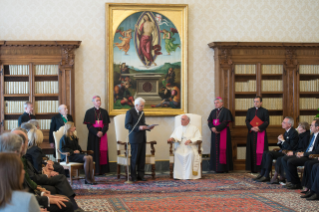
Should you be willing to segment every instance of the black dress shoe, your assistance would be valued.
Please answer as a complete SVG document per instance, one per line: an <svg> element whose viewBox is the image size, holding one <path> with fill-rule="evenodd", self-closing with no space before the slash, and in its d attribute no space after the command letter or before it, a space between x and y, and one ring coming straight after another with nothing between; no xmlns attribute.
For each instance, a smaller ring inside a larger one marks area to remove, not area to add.
<svg viewBox="0 0 319 212"><path fill-rule="evenodd" d="M265 176L261 177L261 178L254 181L258 182L269 182L270 180L270 178L268 177L263 177Z"/></svg>
<svg viewBox="0 0 319 212"><path fill-rule="evenodd" d="M300 196L300 198L308 198L315 194L316 193L310 191L310 190L305 194Z"/></svg>
<svg viewBox="0 0 319 212"><path fill-rule="evenodd" d="M289 184L291 185L286 185L286 188L289 189L302 189L302 188L301 184Z"/></svg>
<svg viewBox="0 0 319 212"><path fill-rule="evenodd" d="M98 184L96 183L98 182L89 182L86 180L85 179L85 184L94 185Z"/></svg>
<svg viewBox="0 0 319 212"><path fill-rule="evenodd" d="M309 191L309 190L310 189L303 191L299 192L305 194Z"/></svg>
<svg viewBox="0 0 319 212"><path fill-rule="evenodd" d="M147 181L147 179L143 178L137 178L138 181Z"/></svg>
<svg viewBox="0 0 319 212"><path fill-rule="evenodd" d="M259 179L263 177L262 175L258 174L257 177L253 178L253 181L257 181Z"/></svg>
<svg viewBox="0 0 319 212"><path fill-rule="evenodd" d="M271 182L267 182L267 184L279 184L279 180L277 179L273 180L269 181Z"/></svg>
<svg viewBox="0 0 319 212"><path fill-rule="evenodd" d="M319 195L317 195L316 193L311 196L311 197L305 199L308 200L319 200Z"/></svg>

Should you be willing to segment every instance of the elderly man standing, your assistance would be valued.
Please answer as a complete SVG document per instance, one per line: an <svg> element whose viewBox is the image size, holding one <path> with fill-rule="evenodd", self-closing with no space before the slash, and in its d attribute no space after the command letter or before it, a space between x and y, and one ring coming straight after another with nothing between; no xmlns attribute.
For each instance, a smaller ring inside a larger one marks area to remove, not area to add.
<svg viewBox="0 0 319 212"><path fill-rule="evenodd" d="M199 130L196 126L189 124L190 118L186 115L182 115L181 120L181 126L177 127L172 134L168 140L169 141L175 141L174 165L174 179L197 179L201 178L201 160L200 156L198 152L198 148L196 145L196 141L203 139Z"/></svg>
<svg viewBox="0 0 319 212"><path fill-rule="evenodd" d="M51 122L50 130L49 135L49 142L51 147L53 148L55 147L55 143L53 135L53 132L59 130L61 126L64 126L66 122L70 121L73 122L73 120L72 116L68 114L68 110L66 105L62 104L58 107L58 112L60 113L52 117ZM55 156L55 152L54 150L54 154Z"/></svg>
<svg viewBox="0 0 319 212"><path fill-rule="evenodd" d="M18 118L18 126L21 126L22 123L27 122L32 119L36 119L36 118L33 114L32 116L33 108L33 104L30 102L28 101L24 103L24 108L25 112Z"/></svg>
<svg viewBox="0 0 319 212"><path fill-rule="evenodd" d="M210 169L215 171L219 173L223 172L227 172L233 170L232 152L231 133L230 135L229 123L234 121L233 117L231 113L227 108L223 107L223 102L221 96L214 99L215 108L210 114L208 118L208 125L211 132L211 136L210 165Z"/></svg>
<svg viewBox="0 0 319 212"><path fill-rule="evenodd" d="M131 146L131 171L132 181L135 182L138 180L145 181L147 180L144 177L145 172L144 169L145 165L146 143L146 130L150 130L154 128L154 126L152 127L147 126L145 122L145 116L143 111L145 103L144 99L140 97L136 98L134 103L135 107L127 111L126 115L125 124L125 128L129 130L129 142ZM138 174L136 177L136 166Z"/></svg>

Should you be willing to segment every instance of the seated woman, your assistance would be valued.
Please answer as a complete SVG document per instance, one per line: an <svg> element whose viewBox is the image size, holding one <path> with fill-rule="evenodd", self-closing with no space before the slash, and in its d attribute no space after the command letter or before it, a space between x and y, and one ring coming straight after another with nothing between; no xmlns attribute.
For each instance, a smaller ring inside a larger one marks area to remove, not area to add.
<svg viewBox="0 0 319 212"><path fill-rule="evenodd" d="M13 153L0 153L0 211L7 212L11 211L28 212L34 212L47 211L45 210L41 210L39 205L34 195L23 191L23 186L25 171L22 163L20 159L17 154Z"/></svg>
<svg viewBox="0 0 319 212"><path fill-rule="evenodd" d="M82 150L78 142L78 138L73 134L76 129L73 122L67 122L64 127L64 134L60 141L60 146L59 148L61 152L68 152L70 153L69 160L71 162L75 162L84 163L84 169L86 177L85 182L85 184L90 184L92 185L96 184L94 177L93 169L94 167L93 160L92 156L88 155L82 154ZM65 155L61 154L61 159L63 160L67 159Z"/></svg>

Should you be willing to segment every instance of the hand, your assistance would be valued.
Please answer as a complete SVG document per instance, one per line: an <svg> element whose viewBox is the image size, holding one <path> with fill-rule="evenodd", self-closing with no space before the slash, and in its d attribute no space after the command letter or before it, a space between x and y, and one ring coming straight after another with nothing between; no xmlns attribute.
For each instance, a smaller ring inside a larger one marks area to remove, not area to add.
<svg viewBox="0 0 319 212"><path fill-rule="evenodd" d="M278 136L279 141L280 140L284 140L283 135L282 134Z"/></svg>
<svg viewBox="0 0 319 212"><path fill-rule="evenodd" d="M288 151L286 155L288 156L292 156L293 155L293 151Z"/></svg>
<svg viewBox="0 0 319 212"><path fill-rule="evenodd" d="M81 152L78 150L73 151L74 154L79 154Z"/></svg>
<svg viewBox="0 0 319 212"><path fill-rule="evenodd" d="M102 137L103 136L103 132L102 131L98 131L97 135L98 137Z"/></svg>
<svg viewBox="0 0 319 212"><path fill-rule="evenodd" d="M148 127L144 125L140 125L142 126L139 126L139 130L146 130L147 128Z"/></svg>
<svg viewBox="0 0 319 212"><path fill-rule="evenodd" d="M190 141L192 140L187 140L185 143L185 145L187 145L193 142Z"/></svg>
<svg viewBox="0 0 319 212"><path fill-rule="evenodd" d="M150 131L151 130L156 126L151 126L153 127L149 127Z"/></svg>
<svg viewBox="0 0 319 212"><path fill-rule="evenodd" d="M51 176L55 176L59 175L59 173L54 171L51 171Z"/></svg>
<svg viewBox="0 0 319 212"><path fill-rule="evenodd" d="M50 204L55 204L61 209L62 209L61 205L65 207L67 206L62 202L68 202L68 201L65 197L51 196L49 197L50 201Z"/></svg>
<svg viewBox="0 0 319 212"><path fill-rule="evenodd" d="M47 212L47 209L45 208L40 208L40 212Z"/></svg>
<svg viewBox="0 0 319 212"><path fill-rule="evenodd" d="M303 156L305 154L302 152L298 152L297 154L297 158L298 156L299 158Z"/></svg>
<svg viewBox="0 0 319 212"><path fill-rule="evenodd" d="M50 147L53 148L55 147L55 144L54 143L50 143Z"/></svg>
<svg viewBox="0 0 319 212"><path fill-rule="evenodd" d="M216 129L217 128L213 127L211 129L212 132L216 133Z"/></svg>
<svg viewBox="0 0 319 212"><path fill-rule="evenodd" d="M169 138L168 141L173 142L176 140L173 138Z"/></svg>
<svg viewBox="0 0 319 212"><path fill-rule="evenodd" d="M51 171L49 171L45 166L42 170L43 174L47 175L48 178L52 177L51 176Z"/></svg>

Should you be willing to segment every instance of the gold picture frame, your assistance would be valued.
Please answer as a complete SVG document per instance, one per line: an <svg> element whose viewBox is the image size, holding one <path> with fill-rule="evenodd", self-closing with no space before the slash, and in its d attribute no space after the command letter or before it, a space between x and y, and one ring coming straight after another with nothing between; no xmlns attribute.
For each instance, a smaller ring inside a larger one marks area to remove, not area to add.
<svg viewBox="0 0 319 212"><path fill-rule="evenodd" d="M145 114L149 116L172 116L187 113L188 109L188 88L187 84L188 80L188 4L140 4L118 3L106 3L106 64L108 87L108 109L111 116L125 113L130 108L134 106L134 100L138 97L143 97L146 101L144 109Z"/></svg>

